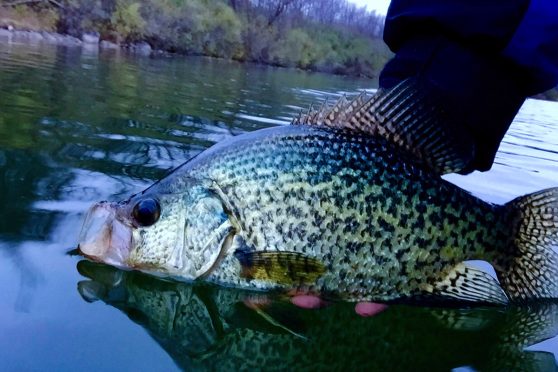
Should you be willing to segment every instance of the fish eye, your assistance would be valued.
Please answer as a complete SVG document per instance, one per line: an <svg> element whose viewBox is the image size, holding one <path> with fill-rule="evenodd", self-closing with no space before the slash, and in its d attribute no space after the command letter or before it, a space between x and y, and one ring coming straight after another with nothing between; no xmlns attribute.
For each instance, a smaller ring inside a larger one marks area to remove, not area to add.
<svg viewBox="0 0 558 372"><path fill-rule="evenodd" d="M150 199L144 199L138 202L134 207L132 214L133 217L138 224L145 227L150 226L157 222L160 216L161 209L159 203L154 199L148 198Z"/></svg>

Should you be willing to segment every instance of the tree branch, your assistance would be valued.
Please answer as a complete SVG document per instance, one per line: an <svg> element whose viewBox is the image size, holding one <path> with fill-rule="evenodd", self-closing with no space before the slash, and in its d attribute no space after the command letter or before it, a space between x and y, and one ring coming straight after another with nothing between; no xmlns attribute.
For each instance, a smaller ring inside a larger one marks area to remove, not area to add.
<svg viewBox="0 0 558 372"><path fill-rule="evenodd" d="M270 18L268 21L268 27L272 25L281 15L289 6L297 0L281 0L283 1L279 1L277 5L274 13Z"/></svg>
<svg viewBox="0 0 558 372"><path fill-rule="evenodd" d="M62 4L56 0L16 0L6 3L4 3L0 4L0 7L6 7L35 3L50 3L58 7L63 8L65 7Z"/></svg>
<svg viewBox="0 0 558 372"><path fill-rule="evenodd" d="M52 3L54 5L59 7L60 8L64 8L63 3L62 5L59 1L53 0L48 0L48 2Z"/></svg>

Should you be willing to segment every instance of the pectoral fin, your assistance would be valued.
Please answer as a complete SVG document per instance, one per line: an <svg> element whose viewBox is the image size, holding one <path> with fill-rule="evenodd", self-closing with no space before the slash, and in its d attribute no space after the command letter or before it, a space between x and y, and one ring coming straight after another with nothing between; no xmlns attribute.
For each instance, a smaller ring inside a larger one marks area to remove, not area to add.
<svg viewBox="0 0 558 372"><path fill-rule="evenodd" d="M252 309L267 322L271 325L287 333L291 334L296 337L300 338L304 340L308 339L301 333L296 331L290 326L284 324L273 316L260 307L253 307Z"/></svg>
<svg viewBox="0 0 558 372"><path fill-rule="evenodd" d="M426 293L444 299L459 301L464 301L480 303L507 304L509 301L505 293L496 280L488 274L484 272L466 265L465 263L460 263L447 272L447 274L442 280L427 286L424 289Z"/></svg>
<svg viewBox="0 0 558 372"><path fill-rule="evenodd" d="M320 261L315 258L307 256L301 253L293 252L267 251L261 251L257 252L238 249L234 254L239 261L242 269L241 274L243 278L271 281L281 284L290 285L312 285L325 271L325 267Z"/></svg>

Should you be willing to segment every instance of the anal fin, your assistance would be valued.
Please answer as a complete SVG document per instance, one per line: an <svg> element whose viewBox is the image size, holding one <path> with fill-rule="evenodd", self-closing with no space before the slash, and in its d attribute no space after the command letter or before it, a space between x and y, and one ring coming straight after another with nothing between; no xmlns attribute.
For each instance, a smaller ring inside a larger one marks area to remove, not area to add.
<svg viewBox="0 0 558 372"><path fill-rule="evenodd" d="M480 270L469 266L464 263L460 263L448 271L446 276L442 280L429 285L425 290L429 295L455 301L464 301L476 303L485 303L506 305L509 301L508 298L498 282L490 275Z"/></svg>

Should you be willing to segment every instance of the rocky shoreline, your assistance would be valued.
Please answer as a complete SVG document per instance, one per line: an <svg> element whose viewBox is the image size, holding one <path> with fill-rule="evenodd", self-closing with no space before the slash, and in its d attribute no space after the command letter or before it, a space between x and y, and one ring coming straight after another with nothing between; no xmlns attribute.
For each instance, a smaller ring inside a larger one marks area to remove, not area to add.
<svg viewBox="0 0 558 372"><path fill-rule="evenodd" d="M123 49L127 51L145 55L158 54L166 53L166 52L155 50L146 42L142 42L130 44L124 44L120 45L106 40L100 40L99 35L91 33L87 33L83 34L81 39L68 35L61 34L53 32L41 31L18 30L11 28L0 28L0 42L4 41L11 42L24 42L32 44L38 44L43 43L53 45L57 45L69 47L79 47L91 49L96 48L106 50L116 50Z"/></svg>
<svg viewBox="0 0 558 372"><path fill-rule="evenodd" d="M123 50L128 52L146 56L155 55L172 55L172 53L158 49L154 49L146 41L128 44L118 44L105 40L101 40L98 34L92 33L84 33L80 39L73 36L61 34L55 32L41 31L19 30L12 27L0 28L0 42L17 42L33 44L39 44L43 43L53 45L57 45L69 47L81 47L89 51L108 50ZM531 98L554 101L558 101L558 88L556 88L537 95Z"/></svg>

